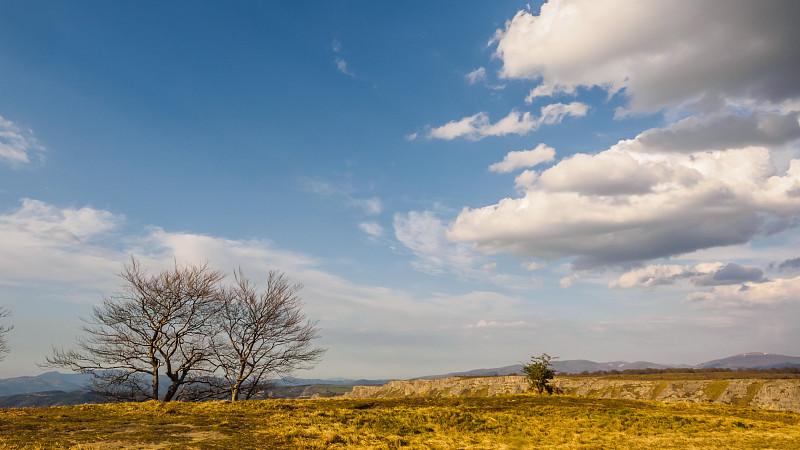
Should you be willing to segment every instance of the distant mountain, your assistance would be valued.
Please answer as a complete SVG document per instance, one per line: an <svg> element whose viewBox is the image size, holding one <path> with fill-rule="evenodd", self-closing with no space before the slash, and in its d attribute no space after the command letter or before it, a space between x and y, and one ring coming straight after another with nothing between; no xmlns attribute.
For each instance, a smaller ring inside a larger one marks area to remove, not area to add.
<svg viewBox="0 0 800 450"><path fill-rule="evenodd" d="M588 360L556 360L551 362L551 366L559 373L566 373L575 374L587 371L589 372L619 370L652 368L661 369L679 367L691 367L686 365L670 365L654 363L643 361L632 362L618 361L600 363ZM439 375L431 375L418 378L420 379L437 379L464 376L498 376L518 374L522 374L522 364L516 364L497 368L481 369L477 369L461 372L456 372Z"/></svg>
<svg viewBox="0 0 800 450"><path fill-rule="evenodd" d="M3 379L0 379L0 396L5 396L35 392L50 391L68 391L84 390L92 376L89 374L64 374L57 372L49 372L36 376L26 376Z"/></svg>
<svg viewBox="0 0 800 450"><path fill-rule="evenodd" d="M600 363L588 360L556 360L550 362L552 366L558 373L578 374L585 371L592 372L598 371L656 369L681 368L703 368L754 369L764 369L786 367L800 367L800 357L763 353L744 353L726 358L706 362L696 365L664 364L645 361L628 362L624 361L600 362ZM421 377L417 379L437 379L464 376L497 376L517 374L522 374L522 364L494 368L476 369L460 372L455 372L439 375L430 375Z"/></svg>
<svg viewBox="0 0 800 450"><path fill-rule="evenodd" d="M751 368L760 369L764 369L786 367L800 367L800 357L795 357L783 355L755 352L745 353L721 359L705 362L696 366L698 368L711 368L744 369Z"/></svg>
<svg viewBox="0 0 800 450"><path fill-rule="evenodd" d="M345 385L349 386L360 385L382 385L394 380L395 379L346 379L342 378L326 379L307 379L303 378L285 377L287 378L273 380L276 386L294 386L317 385Z"/></svg>

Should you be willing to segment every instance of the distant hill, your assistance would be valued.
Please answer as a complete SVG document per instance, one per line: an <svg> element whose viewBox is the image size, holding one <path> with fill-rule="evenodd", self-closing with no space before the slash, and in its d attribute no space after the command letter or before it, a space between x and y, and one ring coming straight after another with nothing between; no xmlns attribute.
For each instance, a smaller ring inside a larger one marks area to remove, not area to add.
<svg viewBox="0 0 800 450"><path fill-rule="evenodd" d="M392 379L345 379L341 378L327 379L310 379L302 378L286 377L286 378L274 380L276 386L292 386L315 385L345 385L349 386L358 385L382 385L394 380Z"/></svg>
<svg viewBox="0 0 800 450"><path fill-rule="evenodd" d="M618 361L600 363L588 360L556 360L551 362L551 365L557 372L574 374L586 371L590 372L601 371L654 368L661 369L679 367L691 367L686 365L669 365L654 363L643 361L632 362ZM500 376L516 374L522 374L522 364L516 364L514 365L484 369L477 369L461 372L456 372L439 375L431 375L418 378L420 379L437 379L464 376Z"/></svg>
<svg viewBox="0 0 800 450"><path fill-rule="evenodd" d="M91 374L64 374L57 372L49 372L36 376L28 376L0 379L0 396L4 396L29 393L33 392L54 391L63 391L67 392L71 391L84 390L91 378Z"/></svg>
<svg viewBox="0 0 800 450"><path fill-rule="evenodd" d="M596 362L588 360L555 360L550 362L552 366L558 373L578 374L585 371L590 372L620 370L637 370L650 368L655 369L682 368L693 368L698 369L703 368L754 369L764 369L784 367L800 367L800 357L763 353L744 353L726 358L705 362L697 365L665 364L644 361L628 362L624 361ZM460 372L455 372L438 375L430 375L421 377L417 379L438 379L463 376L502 376L522 373L522 364L494 368L476 369Z"/></svg>
<svg viewBox="0 0 800 450"><path fill-rule="evenodd" d="M749 368L764 369L786 367L800 367L800 357L795 357L783 355L755 352L745 353L721 359L714 360L703 363L696 366L698 368L714 368L737 369L745 369Z"/></svg>
<svg viewBox="0 0 800 450"><path fill-rule="evenodd" d="M67 405L97 402L87 391L86 387L91 378L91 374L64 374L57 372L49 372L36 376L28 376L0 379L0 407ZM644 361L628 362L624 361L596 362L588 360L553 360L552 365L557 372L574 374L598 371L681 368L765 369L785 367L800 367L800 357L763 353L750 352L710 361L695 365L670 365ZM268 396L275 398L288 398L307 397L313 395L326 396L338 393L350 386L384 385L392 379L313 379L289 377L275 381L275 388L271 389ZM498 376L522 373L522 364L494 368L476 369L466 371L420 377L416 379L437 379L464 376ZM168 384L165 378L163 386Z"/></svg>

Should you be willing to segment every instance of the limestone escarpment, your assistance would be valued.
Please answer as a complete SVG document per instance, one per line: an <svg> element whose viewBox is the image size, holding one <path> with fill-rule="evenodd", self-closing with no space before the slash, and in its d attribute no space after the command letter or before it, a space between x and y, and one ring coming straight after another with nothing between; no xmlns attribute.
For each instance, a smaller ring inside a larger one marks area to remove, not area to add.
<svg viewBox="0 0 800 450"><path fill-rule="evenodd" d="M625 380L590 378L556 377L552 383L564 394L599 398L666 401L701 402L747 406L778 410L800 411L800 380L792 379L656 380ZM344 394L344 398L383 398L421 396L437 397L446 396L492 396L524 393L528 391L528 379L523 376L499 376L495 377L462 377L428 380L393 381L381 386L355 386L352 392Z"/></svg>

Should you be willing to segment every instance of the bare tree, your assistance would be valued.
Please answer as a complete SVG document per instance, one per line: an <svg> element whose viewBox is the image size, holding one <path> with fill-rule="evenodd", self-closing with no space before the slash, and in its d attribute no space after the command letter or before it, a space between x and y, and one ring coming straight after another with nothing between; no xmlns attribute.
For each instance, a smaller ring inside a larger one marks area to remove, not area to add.
<svg viewBox="0 0 800 450"><path fill-rule="evenodd" d="M246 277L240 268L235 275L235 284L226 290L215 323L218 333L213 342L214 360L226 383L225 390L231 395L231 400L248 399L264 390L268 385L269 377L286 375L295 369L308 368L320 358L326 349L314 347L312 341L318 337L317 323L309 320L301 311L300 284L291 284L281 272L273 270L269 272L266 286L263 292Z"/></svg>
<svg viewBox="0 0 800 450"><path fill-rule="evenodd" d="M6 333L13 329L13 326L0 325L0 360L1 362L10 351L10 347L9 347L5 337ZM10 312L6 309L0 306L0 318L4 318L10 316Z"/></svg>
<svg viewBox="0 0 800 450"><path fill-rule="evenodd" d="M179 398L184 387L195 382L209 371L211 323L220 306L219 283L225 276L222 272L210 270L206 264L179 266L176 262L173 268L150 276L134 257L119 276L123 279L123 291L104 299L101 305L93 308L93 314L82 328L84 336L77 339L77 348L72 350L55 350L44 365L50 367L66 367L78 372L94 374L94 390L116 400L139 401L150 399L159 400L159 384L162 373L169 381L161 401L167 402Z"/></svg>

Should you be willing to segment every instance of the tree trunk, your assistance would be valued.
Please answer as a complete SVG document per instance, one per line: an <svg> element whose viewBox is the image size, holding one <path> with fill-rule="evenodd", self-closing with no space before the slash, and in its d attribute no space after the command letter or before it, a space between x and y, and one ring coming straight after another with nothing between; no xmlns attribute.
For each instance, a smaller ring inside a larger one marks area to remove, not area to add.
<svg viewBox="0 0 800 450"><path fill-rule="evenodd" d="M241 382L237 381L232 388L231 401L238 401L240 392Z"/></svg>
<svg viewBox="0 0 800 450"><path fill-rule="evenodd" d="M167 388L167 390L164 397L163 402L167 402L171 401L177 392L178 388L180 385L180 383L174 382Z"/></svg>
<svg viewBox="0 0 800 450"><path fill-rule="evenodd" d="M158 367L154 367L153 373L152 390L152 399L154 400L158 400L159 392L159 376L157 368Z"/></svg>

